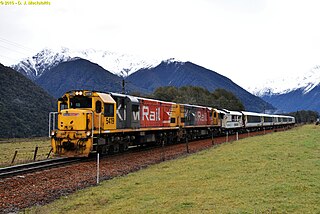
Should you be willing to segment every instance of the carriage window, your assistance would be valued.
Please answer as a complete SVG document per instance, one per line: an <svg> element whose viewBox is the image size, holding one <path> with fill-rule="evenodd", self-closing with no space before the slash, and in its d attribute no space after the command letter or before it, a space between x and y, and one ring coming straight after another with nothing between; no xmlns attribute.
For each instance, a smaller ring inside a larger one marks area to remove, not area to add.
<svg viewBox="0 0 320 214"><path fill-rule="evenodd" d="M96 113L101 113L102 108L101 101L96 101Z"/></svg>
<svg viewBox="0 0 320 214"><path fill-rule="evenodd" d="M114 104L104 104L104 115L107 117L114 117Z"/></svg>
<svg viewBox="0 0 320 214"><path fill-rule="evenodd" d="M264 122L272 122L272 117L264 117Z"/></svg>
<svg viewBox="0 0 320 214"><path fill-rule="evenodd" d="M236 122L237 120L237 116L236 115L232 115L232 122Z"/></svg>
<svg viewBox="0 0 320 214"><path fill-rule="evenodd" d="M260 123L261 121L261 120L260 116L256 116L248 115L247 117L247 121L250 123Z"/></svg>

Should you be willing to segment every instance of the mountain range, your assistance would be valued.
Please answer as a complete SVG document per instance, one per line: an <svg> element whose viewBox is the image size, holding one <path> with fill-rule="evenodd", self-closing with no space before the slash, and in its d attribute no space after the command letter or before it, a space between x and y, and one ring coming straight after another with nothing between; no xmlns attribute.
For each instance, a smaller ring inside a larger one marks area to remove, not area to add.
<svg viewBox="0 0 320 214"><path fill-rule="evenodd" d="M298 75L294 75L288 74L286 77L280 78L267 79L264 84L261 85L257 87L257 86L249 88L248 90L254 94L261 97L269 95L274 95L285 94L298 89L303 89L303 93L305 94L309 92L318 85L319 85L320 81L320 66L314 66L313 68L306 72L302 72L302 73Z"/></svg>
<svg viewBox="0 0 320 214"><path fill-rule="evenodd" d="M143 60L129 55L110 53L111 52L88 50L75 52L63 47L59 52L47 49L45 49L34 56L27 58L19 63L11 67L28 77L45 89L54 97L58 97L68 90L84 88L95 90L119 92L122 92L121 83L123 78L126 78L126 92L138 92L142 94L151 94L157 87L164 86L173 86L180 87L185 85L200 86L212 91L218 88L223 88L235 94L242 102L247 110L261 112L265 110L276 110L273 106L259 98L249 93L226 77L215 72L190 62L182 62L174 59L170 59L162 61L152 60ZM100 64L99 62L105 62Z"/></svg>
<svg viewBox="0 0 320 214"><path fill-rule="evenodd" d="M56 50L46 48L41 51L33 56L24 59L18 63L10 66L15 70L21 73L31 79L34 80L40 77L44 73L54 67L63 62L67 62L76 58L80 58L88 60L94 63L98 64L105 69L118 76L122 76L124 77L128 76L141 68L154 67L162 61L151 59L146 59L138 56L126 54L121 54L114 52L105 51L101 50L87 49L83 50L72 50L64 47Z"/></svg>
<svg viewBox="0 0 320 214"><path fill-rule="evenodd" d="M269 87L264 87L256 88L252 90L253 94L257 95L277 108L281 112L291 112L301 110L312 110L320 112L320 66L315 66L307 72L302 74L298 76L293 76L289 75L285 78L272 80L268 80L264 85L266 85Z"/></svg>
<svg viewBox="0 0 320 214"><path fill-rule="evenodd" d="M231 92L239 98L248 111L262 112L265 110L276 110L273 106L267 103L260 98L253 95L248 92L232 81L228 78L213 71L190 62L182 62L171 59L169 60L163 61L157 66L153 68L143 68L132 74L127 79L128 81L140 86L142 88L151 92L161 86L170 86L181 87L186 85L199 86L207 89L210 91L214 91L215 89L222 88Z"/></svg>
<svg viewBox="0 0 320 214"><path fill-rule="evenodd" d="M74 59L61 63L54 67L49 71L44 73L35 80L35 84L36 83L47 91L48 93L57 98L63 95L67 91L77 89L88 89L98 91L103 91L122 92L122 78L106 70L97 64L91 62L87 60L79 58L74 58ZM142 90L138 87L131 83L126 83L126 91L130 91L133 92L138 91L142 92L147 93L147 90Z"/></svg>
<svg viewBox="0 0 320 214"><path fill-rule="evenodd" d="M277 108L277 112L289 112L304 109L308 109L320 111L320 107L314 102L312 97L317 95L319 80L319 67L316 67L310 72L302 78L288 78L281 80L273 80L268 82L259 88L250 89L254 96L236 84L231 80L215 72L190 62L183 62L173 59L161 61L152 59L147 59L130 55L98 50L89 49L77 51L66 48L62 48L58 50L45 49L33 56L25 59L11 67L37 83L55 97L59 96L67 90L83 87L98 90L104 90L121 92L121 83L123 78L126 78L126 92L138 91L143 94L151 93L156 88L162 86L174 86L178 87L186 85L200 86L212 91L217 88L223 88L232 92L242 101L247 110L261 112L265 111L272 112Z"/></svg>

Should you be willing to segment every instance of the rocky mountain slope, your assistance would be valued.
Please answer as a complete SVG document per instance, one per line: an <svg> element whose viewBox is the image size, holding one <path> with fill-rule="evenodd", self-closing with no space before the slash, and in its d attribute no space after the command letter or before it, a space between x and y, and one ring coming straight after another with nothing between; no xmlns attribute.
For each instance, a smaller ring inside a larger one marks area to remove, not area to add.
<svg viewBox="0 0 320 214"><path fill-rule="evenodd" d="M17 64L10 66L15 70L21 73L26 76L32 80L36 80L38 78L47 71L61 63L79 58L85 59L98 64L107 70L116 75L125 77L138 70L142 68L146 68L153 67L160 63L160 61L152 59L145 59L141 57L127 54L123 54L112 52L107 51L90 49L80 50L71 50L67 48L63 48L55 50L46 48L48 49L44 49L35 55L31 57L26 58Z"/></svg>
<svg viewBox="0 0 320 214"><path fill-rule="evenodd" d="M309 71L298 76L292 76L288 75L286 78L269 81L264 85L268 86L255 91L254 92L255 94L279 109L280 112L289 112L301 110L309 110L320 111L320 66L316 66Z"/></svg>
<svg viewBox="0 0 320 214"><path fill-rule="evenodd" d="M128 81L140 86L142 88L149 91L152 91L158 87L163 86L174 86L179 87L189 85L202 87L212 91L218 88L222 88L227 90L231 92L237 96L245 106L246 110L251 111L262 112L265 110L274 111L275 109L273 106L264 101L260 98L253 95L248 92L229 79L215 72L190 62L181 62L173 60L164 61L157 66L153 68L142 69L129 76L127 79Z"/></svg>
<svg viewBox="0 0 320 214"><path fill-rule="evenodd" d="M36 83L46 90L53 96L57 98L63 95L67 91L79 89L86 89L99 91L103 91L122 92L122 78L118 76L111 73L100 66L87 60L83 59L75 59L70 61L64 62L53 68L36 79ZM131 83L126 83L126 91L141 91L140 88L135 86Z"/></svg>

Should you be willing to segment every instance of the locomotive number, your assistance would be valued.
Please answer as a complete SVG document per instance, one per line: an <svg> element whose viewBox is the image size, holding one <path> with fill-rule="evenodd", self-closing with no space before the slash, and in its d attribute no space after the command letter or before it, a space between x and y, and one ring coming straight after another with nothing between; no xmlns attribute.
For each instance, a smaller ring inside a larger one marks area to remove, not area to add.
<svg viewBox="0 0 320 214"><path fill-rule="evenodd" d="M114 118L112 117L107 117L106 120L106 124L114 124Z"/></svg>

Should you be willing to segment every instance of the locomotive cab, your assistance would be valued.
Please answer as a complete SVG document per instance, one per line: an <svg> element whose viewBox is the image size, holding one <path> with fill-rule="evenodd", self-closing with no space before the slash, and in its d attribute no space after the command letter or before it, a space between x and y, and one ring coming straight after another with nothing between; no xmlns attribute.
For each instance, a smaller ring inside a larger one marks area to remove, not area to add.
<svg viewBox="0 0 320 214"><path fill-rule="evenodd" d="M115 115L116 109L115 102L109 94L87 91L72 91L67 93L61 98L59 98L58 103L57 121L53 120L53 128L50 133L53 152L55 155L66 156L87 157L92 150L94 143L94 135L100 133L103 131L116 129L116 122Z"/></svg>

